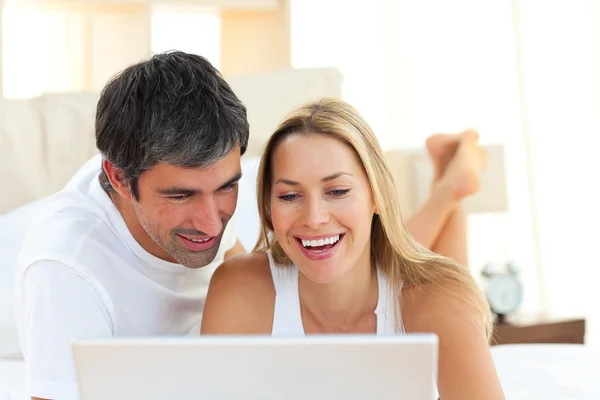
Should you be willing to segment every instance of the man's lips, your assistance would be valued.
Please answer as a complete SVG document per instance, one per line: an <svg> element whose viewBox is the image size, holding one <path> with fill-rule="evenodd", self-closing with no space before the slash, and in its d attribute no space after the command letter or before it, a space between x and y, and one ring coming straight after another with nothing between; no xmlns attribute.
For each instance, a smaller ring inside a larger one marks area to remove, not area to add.
<svg viewBox="0 0 600 400"><path fill-rule="evenodd" d="M217 237L205 237L201 238L189 237L179 234L177 235L186 247L194 251L201 251L206 250L214 246L216 242Z"/></svg>

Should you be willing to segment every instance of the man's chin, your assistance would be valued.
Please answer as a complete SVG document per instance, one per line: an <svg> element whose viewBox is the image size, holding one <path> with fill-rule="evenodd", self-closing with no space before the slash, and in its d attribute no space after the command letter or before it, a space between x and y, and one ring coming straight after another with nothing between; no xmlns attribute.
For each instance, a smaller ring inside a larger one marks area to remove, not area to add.
<svg viewBox="0 0 600 400"><path fill-rule="evenodd" d="M182 265L188 268L193 269L197 269L202 268L214 262L216 257L216 253L211 255L206 254L180 257L176 258L177 262Z"/></svg>
<svg viewBox="0 0 600 400"><path fill-rule="evenodd" d="M180 264L191 269L198 269L206 266L214 262L219 252L219 248L221 240L221 236L218 236L215 243L212 247L202 250L194 250L180 245L175 252L172 253L172 257Z"/></svg>

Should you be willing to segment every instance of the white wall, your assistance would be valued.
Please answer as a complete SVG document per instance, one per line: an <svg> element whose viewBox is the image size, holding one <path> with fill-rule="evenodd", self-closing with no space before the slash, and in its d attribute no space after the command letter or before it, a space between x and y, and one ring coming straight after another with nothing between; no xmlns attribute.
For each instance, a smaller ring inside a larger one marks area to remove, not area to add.
<svg viewBox="0 0 600 400"><path fill-rule="evenodd" d="M521 277L527 286L523 310L538 310L541 304L539 293L535 247L533 239L528 185L523 130L511 2L483 2L476 0L421 0L376 0L368 2L348 2L341 0L292 0L292 62L295 67L318 66L335 66L344 73L345 98L359 109L373 127L382 145L387 148L423 148L427 136L441 132L455 132L471 126L479 130L484 144L501 144L505 146L509 201L509 213L469 215L469 262L474 274L478 274L485 262L500 264L513 260L522 270ZM340 7L344 8L344 18L331 18Z"/></svg>
<svg viewBox="0 0 600 400"><path fill-rule="evenodd" d="M568 2L550 1L521 1L519 10L522 44L522 68L534 173L534 186L536 191L542 273L541 277L547 296L547 307L554 313L566 315L588 315L587 341L600 347L600 291L597 286L600 281L600 261L597 229L600 225L600 27L600 3L595 0L577 0Z"/></svg>

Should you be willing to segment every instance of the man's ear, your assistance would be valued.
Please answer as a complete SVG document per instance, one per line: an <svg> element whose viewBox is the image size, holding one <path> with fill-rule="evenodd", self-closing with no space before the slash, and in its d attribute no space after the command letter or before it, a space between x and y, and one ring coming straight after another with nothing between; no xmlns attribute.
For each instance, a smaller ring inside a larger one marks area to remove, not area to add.
<svg viewBox="0 0 600 400"><path fill-rule="evenodd" d="M129 185L125 180L123 171L115 166L107 160L103 160L102 166L110 183L117 193L124 198L131 200L132 196Z"/></svg>

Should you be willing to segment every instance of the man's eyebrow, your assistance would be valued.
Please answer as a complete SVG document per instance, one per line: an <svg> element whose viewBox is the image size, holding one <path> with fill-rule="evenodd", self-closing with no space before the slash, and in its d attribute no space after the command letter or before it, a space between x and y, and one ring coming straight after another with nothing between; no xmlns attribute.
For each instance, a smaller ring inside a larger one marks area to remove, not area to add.
<svg viewBox="0 0 600 400"><path fill-rule="evenodd" d="M167 196L182 195L191 196L201 194L204 192L201 190L188 188L184 187L174 186L172 187L164 188L154 190L160 195ZM242 177L242 173L240 172L220 186L217 190L222 190L226 188L239 181Z"/></svg>
<svg viewBox="0 0 600 400"><path fill-rule="evenodd" d="M175 187L171 187L162 189L156 189L156 193L167 196L170 195L189 195L189 196L201 193L201 191L196 190L188 188L173 186Z"/></svg>
<svg viewBox="0 0 600 400"><path fill-rule="evenodd" d="M218 190L222 190L238 182L242 177L242 172L240 172L237 174L222 185L218 188Z"/></svg>
<svg viewBox="0 0 600 400"><path fill-rule="evenodd" d="M321 182L328 182L336 179L339 177L344 175L353 176L352 174L345 172L338 172L331 175L325 177L321 179ZM283 178L280 178L274 182L274 185L278 183L283 183L292 186L298 186L299 182Z"/></svg>

